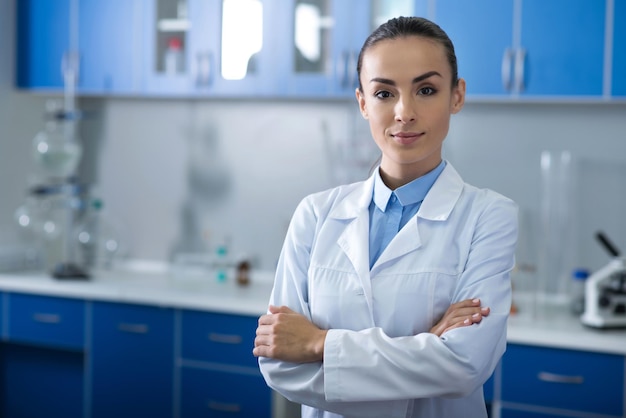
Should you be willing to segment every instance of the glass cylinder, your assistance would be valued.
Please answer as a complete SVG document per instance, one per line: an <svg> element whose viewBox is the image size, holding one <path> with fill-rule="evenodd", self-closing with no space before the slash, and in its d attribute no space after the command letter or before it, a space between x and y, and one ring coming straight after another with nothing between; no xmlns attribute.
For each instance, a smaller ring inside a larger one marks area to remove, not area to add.
<svg viewBox="0 0 626 418"><path fill-rule="evenodd" d="M570 151L544 151L541 155L541 212L539 241L537 293L554 295L567 293L572 265L575 231L573 199L573 169L572 157Z"/></svg>

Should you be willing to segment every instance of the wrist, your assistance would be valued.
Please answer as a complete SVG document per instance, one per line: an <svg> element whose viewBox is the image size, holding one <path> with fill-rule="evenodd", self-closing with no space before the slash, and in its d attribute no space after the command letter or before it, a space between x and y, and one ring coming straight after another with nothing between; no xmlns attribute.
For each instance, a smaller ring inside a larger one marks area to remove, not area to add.
<svg viewBox="0 0 626 418"><path fill-rule="evenodd" d="M325 342L328 331L326 330L320 330L314 344L313 349L314 355L316 360L321 361L323 361L324 355L324 350Z"/></svg>

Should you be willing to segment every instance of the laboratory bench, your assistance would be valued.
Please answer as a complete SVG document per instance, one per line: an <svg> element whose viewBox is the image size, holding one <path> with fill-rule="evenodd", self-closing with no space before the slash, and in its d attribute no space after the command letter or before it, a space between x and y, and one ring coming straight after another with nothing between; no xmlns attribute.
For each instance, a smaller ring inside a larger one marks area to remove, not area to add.
<svg viewBox="0 0 626 418"><path fill-rule="evenodd" d="M232 277L223 282L209 274L180 271L162 263L135 261L111 271L96 272L89 281L54 279L44 272L0 273L0 417L28 416L35 417L197 417L287 417L294 408L267 387L251 354L258 316L265 313L272 286L273 272L251 270L249 286L238 286ZM518 313L510 317L507 336L508 349L493 375L485 385L485 396L492 418L602 417L609 418L626 417L626 330L596 330L585 327L569 311L565 302L557 298L545 299L515 294Z"/></svg>

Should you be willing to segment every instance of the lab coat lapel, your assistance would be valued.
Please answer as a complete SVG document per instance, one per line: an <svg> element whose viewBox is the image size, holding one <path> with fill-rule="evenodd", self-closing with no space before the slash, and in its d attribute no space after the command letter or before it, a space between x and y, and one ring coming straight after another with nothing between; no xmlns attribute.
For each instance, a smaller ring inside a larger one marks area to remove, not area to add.
<svg viewBox="0 0 626 418"><path fill-rule="evenodd" d="M447 163L445 168L435 182L430 190L427 194L418 212L398 233L391 241L387 247L382 253L372 268L372 275L383 264L403 256L418 249L422 244L418 228L420 219L431 221L443 221L447 220L462 192L463 186L463 180L450 163Z"/></svg>
<svg viewBox="0 0 626 418"><path fill-rule="evenodd" d="M421 246L421 240L419 234L417 216L414 216L398 233L390 242L373 266L372 271L376 271L377 267L392 260L403 256L417 249Z"/></svg>
<svg viewBox="0 0 626 418"><path fill-rule="evenodd" d="M364 293L370 312L372 323L374 323L373 316L373 305L369 266L369 213L368 209L373 187L373 177L370 177L342 201L331 213L330 217L341 220L346 223L345 228L340 235L337 241L338 245L350 261L357 275Z"/></svg>

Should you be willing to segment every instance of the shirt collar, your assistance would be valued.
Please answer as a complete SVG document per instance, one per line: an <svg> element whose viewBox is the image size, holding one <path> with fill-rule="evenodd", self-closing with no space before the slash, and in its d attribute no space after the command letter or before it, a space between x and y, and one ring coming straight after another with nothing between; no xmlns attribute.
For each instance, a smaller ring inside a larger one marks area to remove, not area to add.
<svg viewBox="0 0 626 418"><path fill-rule="evenodd" d="M447 164L443 159L440 164L434 169L422 176L400 187L393 191L384 184L380 175L380 167L376 170L375 175L373 193L373 201L380 210L384 212L386 209L391 195L395 194L400 204L404 206L418 203L424 200L426 195Z"/></svg>

